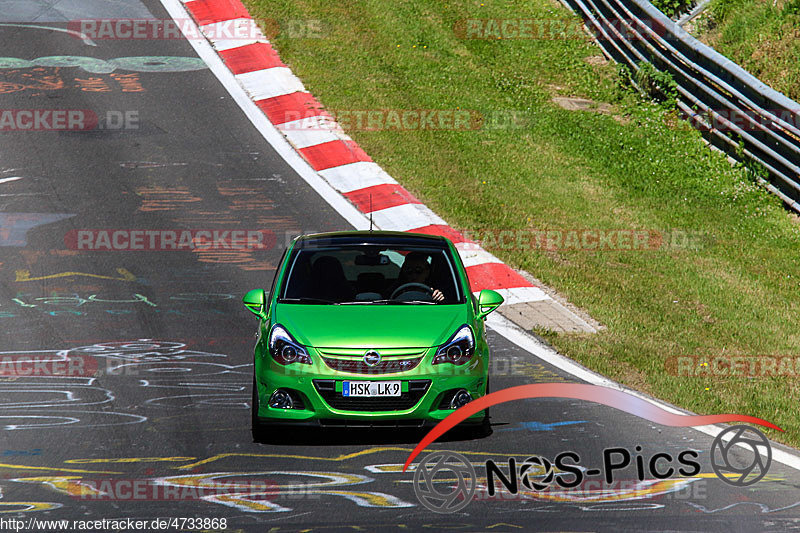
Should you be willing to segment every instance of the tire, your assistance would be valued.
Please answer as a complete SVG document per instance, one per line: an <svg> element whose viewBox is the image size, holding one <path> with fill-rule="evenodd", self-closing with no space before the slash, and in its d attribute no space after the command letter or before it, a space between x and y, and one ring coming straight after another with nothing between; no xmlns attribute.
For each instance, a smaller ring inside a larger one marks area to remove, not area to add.
<svg viewBox="0 0 800 533"><path fill-rule="evenodd" d="M459 429L458 435L462 438L469 439L474 439L485 438L492 434L492 430L490 420L489 408L484 410L484 418L479 422L473 423L466 425ZM489 386L488 375L487 377L487 383L486 394L489 394Z"/></svg>

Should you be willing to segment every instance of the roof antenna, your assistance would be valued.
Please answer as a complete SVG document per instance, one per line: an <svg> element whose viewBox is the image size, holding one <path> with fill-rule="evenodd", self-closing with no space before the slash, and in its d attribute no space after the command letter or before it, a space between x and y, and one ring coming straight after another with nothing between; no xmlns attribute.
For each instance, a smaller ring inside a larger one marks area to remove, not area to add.
<svg viewBox="0 0 800 533"><path fill-rule="evenodd" d="M369 197L370 201L370 226L369 231L372 232L373 230L373 218L372 199L372 195L371 193Z"/></svg>

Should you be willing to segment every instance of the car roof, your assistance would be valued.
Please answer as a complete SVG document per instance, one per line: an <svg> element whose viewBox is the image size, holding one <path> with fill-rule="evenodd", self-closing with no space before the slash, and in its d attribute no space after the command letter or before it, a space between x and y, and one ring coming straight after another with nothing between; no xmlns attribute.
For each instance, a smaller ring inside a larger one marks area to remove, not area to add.
<svg viewBox="0 0 800 533"><path fill-rule="evenodd" d="M307 235L302 235L296 239L295 248L314 248L322 246L341 245L370 245L403 246L431 246L439 248L447 248L448 240L443 236L393 231L372 231L364 230L360 231L332 232Z"/></svg>

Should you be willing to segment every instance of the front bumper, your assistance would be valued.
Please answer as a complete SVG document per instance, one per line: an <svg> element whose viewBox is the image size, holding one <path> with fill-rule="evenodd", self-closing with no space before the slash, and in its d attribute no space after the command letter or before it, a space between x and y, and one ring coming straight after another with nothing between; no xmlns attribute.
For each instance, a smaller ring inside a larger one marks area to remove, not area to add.
<svg viewBox="0 0 800 533"><path fill-rule="evenodd" d="M337 371L326 365L315 351L309 349L313 364L278 365L268 354L256 356L256 370L259 405L258 418L266 423L307 423L329 426L365 426L376 427L419 426L440 421L454 411L447 407L449 395L459 389L466 389L474 399L486 394L486 355L476 354L469 363L456 367L450 364L430 365L434 348L427 350L419 364L413 370L381 374L368 374ZM401 397L375 397L345 398L341 392L342 381L401 381L403 389ZM273 392L280 388L288 391L301 400L291 409L269 408L268 401ZM484 412L478 412L465 422L477 422L483 420Z"/></svg>

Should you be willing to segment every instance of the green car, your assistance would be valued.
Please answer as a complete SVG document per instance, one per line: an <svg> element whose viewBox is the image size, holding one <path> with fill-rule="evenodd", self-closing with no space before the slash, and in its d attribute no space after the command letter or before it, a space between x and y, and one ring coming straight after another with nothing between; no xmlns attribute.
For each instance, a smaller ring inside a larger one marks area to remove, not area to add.
<svg viewBox="0 0 800 533"><path fill-rule="evenodd" d="M504 301L500 293L483 289L477 298L471 293L467 275L454 244L444 237L398 232L356 231L300 236L291 243L280 262L269 294L262 289L250 290L243 299L245 306L261 320L255 350L252 410L253 437L258 440L266 436L266 431L285 424L382 427L423 426L438 422L463 405L487 393L489 352L483 319ZM479 412L466 422L488 431L488 412Z"/></svg>

